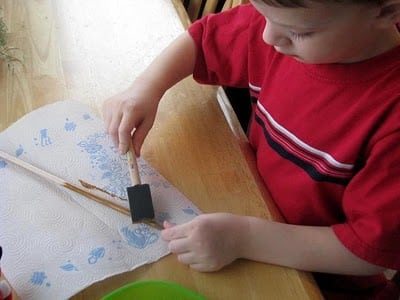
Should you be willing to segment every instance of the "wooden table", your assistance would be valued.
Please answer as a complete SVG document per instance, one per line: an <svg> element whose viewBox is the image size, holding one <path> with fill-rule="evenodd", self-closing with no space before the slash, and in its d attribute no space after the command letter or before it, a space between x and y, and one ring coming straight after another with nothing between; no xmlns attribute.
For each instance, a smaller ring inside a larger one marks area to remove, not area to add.
<svg viewBox="0 0 400 300"><path fill-rule="evenodd" d="M0 6L9 31L9 45L20 48L12 53L23 62L2 62L0 66L0 131L4 129L23 115L40 106L66 98L78 99L98 109L106 98L127 86L133 79L169 41L184 30L170 0L121 0L117 1L91 0L26 1L22 0L0 0ZM279 216L259 178L255 168L253 156L246 139L222 91L218 89L219 101L217 101L217 87L201 86L188 77L166 93L161 103L155 125L145 142L142 154L164 177L181 191L204 212L229 212L279 220ZM240 260L218 272L210 273L201 273L193 271L179 263L172 254L156 262L126 273L111 277L95 284L75 295L73 299L96 299L123 285L136 280L156 279L174 281L200 293L209 299L321 299L320 292L309 274L292 269L248 261Z"/></svg>

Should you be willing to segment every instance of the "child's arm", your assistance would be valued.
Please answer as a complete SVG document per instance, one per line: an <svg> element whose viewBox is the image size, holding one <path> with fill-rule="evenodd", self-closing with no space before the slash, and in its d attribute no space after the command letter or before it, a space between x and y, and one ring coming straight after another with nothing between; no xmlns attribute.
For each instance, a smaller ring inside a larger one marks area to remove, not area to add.
<svg viewBox="0 0 400 300"><path fill-rule="evenodd" d="M140 149L147 134L154 122L158 104L165 91L184 78L193 73L196 55L196 46L189 34L186 32L179 37L156 58L147 68L143 73L139 75L129 88L123 92L106 100L103 106L103 115L107 131L110 133L114 143L119 149L122 155L127 151L130 143L132 129L136 129L133 139L133 144L136 154L140 156Z"/></svg>
<svg viewBox="0 0 400 300"><path fill-rule="evenodd" d="M335 273L354 275L371 275L381 272L384 268L370 264L354 255L342 245L330 227L321 227L294 225L268 221L268 220L252 217L221 213L200 215L190 222L181 225L173 226L166 224L167 229L162 231L162 237L169 242L169 249L178 256L179 261L199 271L216 271L238 258L242 258L314 272Z"/></svg>

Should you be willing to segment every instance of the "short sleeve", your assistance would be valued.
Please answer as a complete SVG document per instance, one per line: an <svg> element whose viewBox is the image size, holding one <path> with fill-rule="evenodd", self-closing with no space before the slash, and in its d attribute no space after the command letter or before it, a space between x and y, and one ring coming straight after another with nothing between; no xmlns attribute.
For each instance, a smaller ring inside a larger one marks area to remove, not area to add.
<svg viewBox="0 0 400 300"><path fill-rule="evenodd" d="M193 75L195 80L201 83L240 87L248 87L248 45L249 25L253 15L257 13L251 4L246 5L241 5L227 11L220 13L206 16L192 24L188 30L194 40L197 47L197 58Z"/></svg>
<svg viewBox="0 0 400 300"><path fill-rule="evenodd" d="M371 263L393 269L400 269L400 130L397 130L380 139L372 148L364 165L347 187L343 197L343 208L347 219L346 223L334 225L333 230L346 248L359 257ZM398 122L397 126L400 127L400 114L393 122Z"/></svg>

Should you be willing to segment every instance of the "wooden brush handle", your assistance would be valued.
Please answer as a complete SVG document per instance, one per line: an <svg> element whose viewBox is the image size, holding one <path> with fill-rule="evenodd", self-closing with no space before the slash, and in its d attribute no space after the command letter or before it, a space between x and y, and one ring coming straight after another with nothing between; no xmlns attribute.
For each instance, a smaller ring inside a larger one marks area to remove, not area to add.
<svg viewBox="0 0 400 300"><path fill-rule="evenodd" d="M22 160L12 156L0 150L0 157L37 175L50 181L60 185L95 201L99 203L122 213L126 215L131 216L130 210L126 208L101 197L86 190L77 185L70 183L59 177L30 164Z"/></svg>
<svg viewBox="0 0 400 300"><path fill-rule="evenodd" d="M132 148L131 146L130 148L126 154L127 158L129 171L131 179L132 184L135 185L140 185L141 183L137 161L136 157Z"/></svg>

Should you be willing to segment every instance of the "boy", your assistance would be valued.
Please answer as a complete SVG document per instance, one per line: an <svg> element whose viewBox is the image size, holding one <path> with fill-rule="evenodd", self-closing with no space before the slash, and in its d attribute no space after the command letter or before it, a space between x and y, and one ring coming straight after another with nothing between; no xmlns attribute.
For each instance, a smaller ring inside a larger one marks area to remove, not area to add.
<svg viewBox="0 0 400 300"><path fill-rule="evenodd" d="M164 92L181 79L191 74L201 83L250 88L253 104L253 110L248 136L257 158L258 169L274 201L288 224L279 223L252 217L218 213L201 215L188 223L174 226L165 222L162 237L169 242L169 249L176 254L179 261L198 271L216 271L238 258L243 258L285 266L313 272L326 298L375 299L398 299L399 291L381 274L386 268L400 269L400 188L398 182L400 171L400 36L396 24L399 20L400 9L396 2L388 0L343 1L295 0L254 0L248 5L243 5L223 13L206 17L195 23L151 64L126 91L107 100L104 105L104 115L106 126L121 153L125 153L134 127L133 143L136 154L140 156L140 148L153 123L158 103Z"/></svg>

